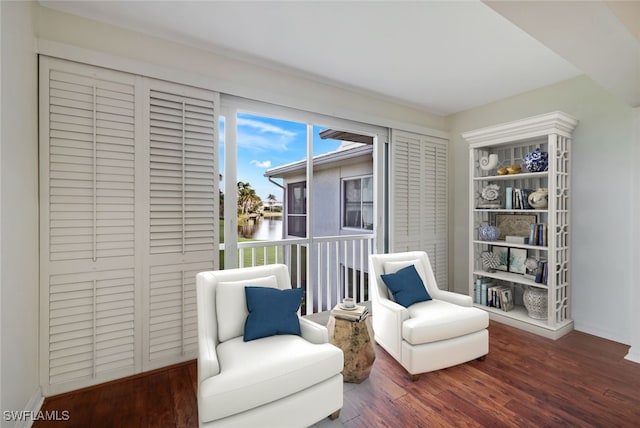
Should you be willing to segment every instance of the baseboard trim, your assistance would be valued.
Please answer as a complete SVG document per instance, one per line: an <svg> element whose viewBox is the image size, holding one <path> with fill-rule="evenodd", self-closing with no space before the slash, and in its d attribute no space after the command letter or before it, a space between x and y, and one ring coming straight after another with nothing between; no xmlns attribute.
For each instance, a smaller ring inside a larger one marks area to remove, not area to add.
<svg viewBox="0 0 640 428"><path fill-rule="evenodd" d="M28 412L33 415L37 415L40 411L42 407L44 401L44 397L39 386L34 392L28 402L24 410L26 412ZM34 421L30 418L25 418L24 420L20 421L16 424L16 428L30 428Z"/></svg>
<svg viewBox="0 0 640 428"><path fill-rule="evenodd" d="M635 347L631 347L629 351L625 357L625 359L640 364L640 350L638 346L633 346Z"/></svg>
<svg viewBox="0 0 640 428"><path fill-rule="evenodd" d="M628 339L623 338L611 333L610 331L605 331L593 326L583 323L576 322L574 318L574 329L578 331L602 338L623 344L628 345L630 344Z"/></svg>

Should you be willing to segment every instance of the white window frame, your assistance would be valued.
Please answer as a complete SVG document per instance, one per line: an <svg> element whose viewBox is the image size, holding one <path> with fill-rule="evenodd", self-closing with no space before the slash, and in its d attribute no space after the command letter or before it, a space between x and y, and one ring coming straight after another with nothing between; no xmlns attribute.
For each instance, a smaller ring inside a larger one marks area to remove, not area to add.
<svg viewBox="0 0 640 428"><path fill-rule="evenodd" d="M360 223L363 224L362 213L363 212L362 207L363 202L362 197L362 181L369 177L374 185L374 178L373 174L362 175L341 178L340 194L340 230L365 231L373 233L374 229L374 222L372 217L372 229L367 229L363 227L353 227L345 225L346 196L345 187L345 183L348 181L360 180L361 184L360 191L360 211L361 215L360 219ZM375 209L375 197L373 197L372 204L372 213Z"/></svg>
<svg viewBox="0 0 640 428"><path fill-rule="evenodd" d="M306 238L308 233L306 225L308 221L308 215L306 203L308 196L307 183L305 179L301 181L292 182L286 184L285 195L284 195L286 210L285 214L286 220L285 229L286 227L286 235L290 237L291 236L302 238ZM290 190L295 187L301 187L305 194L303 197L305 200L305 206L304 213L292 213L290 209L291 209L291 204L289 204ZM301 236L293 234L291 232L289 229L289 219L292 217L301 218L305 218L305 235Z"/></svg>

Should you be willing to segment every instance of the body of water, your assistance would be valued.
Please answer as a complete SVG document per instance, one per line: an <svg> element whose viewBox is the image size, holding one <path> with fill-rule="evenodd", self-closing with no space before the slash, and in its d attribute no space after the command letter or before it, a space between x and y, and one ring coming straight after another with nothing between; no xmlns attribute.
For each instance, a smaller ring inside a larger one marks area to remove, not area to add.
<svg viewBox="0 0 640 428"><path fill-rule="evenodd" d="M248 219L245 225L238 226L238 235L243 238L257 240L277 240L282 239L283 223L282 217L270 217L268 218L258 217L256 218Z"/></svg>

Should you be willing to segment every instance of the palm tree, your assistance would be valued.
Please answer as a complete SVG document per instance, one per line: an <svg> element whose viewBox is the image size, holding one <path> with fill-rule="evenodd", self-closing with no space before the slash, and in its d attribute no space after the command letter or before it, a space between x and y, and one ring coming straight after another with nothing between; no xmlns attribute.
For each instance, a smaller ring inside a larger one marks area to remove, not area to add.
<svg viewBox="0 0 640 428"><path fill-rule="evenodd" d="M271 213L273 210L273 203L276 202L276 198L275 195L271 194L269 194L266 199L269 203Z"/></svg>
<svg viewBox="0 0 640 428"><path fill-rule="evenodd" d="M219 211L221 216L223 217L224 215L224 193L220 188L219 191ZM224 179L223 178L222 174L219 174L219 180L221 181Z"/></svg>
<svg viewBox="0 0 640 428"><path fill-rule="evenodd" d="M237 183L238 191L238 209L242 215L247 214L251 212L255 212L262 204L262 202L260 198L257 194L255 190L251 186L249 182L244 182L240 181Z"/></svg>

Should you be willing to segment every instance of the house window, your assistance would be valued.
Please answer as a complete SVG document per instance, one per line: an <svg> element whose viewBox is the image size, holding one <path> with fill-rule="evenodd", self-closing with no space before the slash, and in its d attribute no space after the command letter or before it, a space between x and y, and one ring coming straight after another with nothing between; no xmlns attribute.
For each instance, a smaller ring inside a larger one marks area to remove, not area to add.
<svg viewBox="0 0 640 428"><path fill-rule="evenodd" d="M353 179L347 179L343 180L343 215L342 224L344 228L350 228L366 230L373 230L373 176L366 176Z"/></svg>
<svg viewBox="0 0 640 428"><path fill-rule="evenodd" d="M292 183L287 186L288 209L287 214L287 223L288 235L300 237L306 237L306 201L307 195L306 186L306 182L299 182L297 183Z"/></svg>

